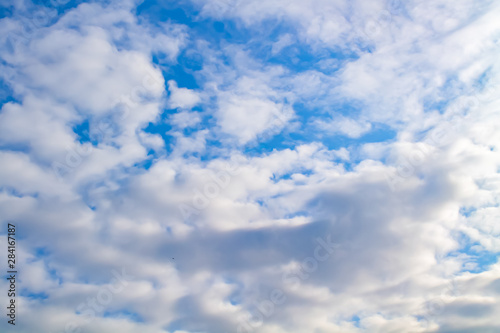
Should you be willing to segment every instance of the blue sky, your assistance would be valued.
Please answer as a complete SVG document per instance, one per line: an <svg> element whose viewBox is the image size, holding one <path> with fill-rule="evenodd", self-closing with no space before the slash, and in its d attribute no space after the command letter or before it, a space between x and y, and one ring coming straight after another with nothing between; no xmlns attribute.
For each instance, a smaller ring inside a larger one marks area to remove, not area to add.
<svg viewBox="0 0 500 333"><path fill-rule="evenodd" d="M76 1L0 1L0 214L3 225L17 225L19 309L16 327L1 321L1 332L149 332L154 333L311 332L495 332L500 330L499 208L500 196L500 131L499 4L493 1L290 0ZM6 247L5 227L0 242ZM6 278L0 287L8 290Z"/></svg>

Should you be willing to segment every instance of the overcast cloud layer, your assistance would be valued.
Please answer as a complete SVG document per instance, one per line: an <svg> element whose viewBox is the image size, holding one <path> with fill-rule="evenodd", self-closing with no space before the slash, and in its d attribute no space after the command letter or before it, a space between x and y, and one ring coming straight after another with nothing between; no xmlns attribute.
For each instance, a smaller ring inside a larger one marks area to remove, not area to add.
<svg viewBox="0 0 500 333"><path fill-rule="evenodd" d="M15 328L2 311L1 333L76 332L213 333L500 332L500 205L500 2L464 0L355 0L286 0L75 1L0 1L0 205L2 262L6 262L7 222L17 226L18 310ZM9 280L0 281L4 312Z"/></svg>

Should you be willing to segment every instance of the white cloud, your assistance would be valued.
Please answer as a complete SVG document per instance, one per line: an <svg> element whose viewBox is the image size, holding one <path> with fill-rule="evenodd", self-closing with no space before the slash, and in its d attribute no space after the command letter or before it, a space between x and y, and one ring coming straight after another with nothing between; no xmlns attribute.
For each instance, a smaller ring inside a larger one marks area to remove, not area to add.
<svg viewBox="0 0 500 333"><path fill-rule="evenodd" d="M292 45L294 40L291 34L285 34L280 37L275 43L273 43L271 52L274 56L275 55L279 53L285 48L288 46Z"/></svg>
<svg viewBox="0 0 500 333"><path fill-rule="evenodd" d="M171 79L168 83L168 88L170 92L169 103L172 108L190 109L197 105L201 100L200 96L192 90L185 88L178 88L177 83Z"/></svg>
<svg viewBox="0 0 500 333"><path fill-rule="evenodd" d="M241 29L261 29L260 23L272 19L295 26L265 45L271 55L286 56L287 46L296 43L324 61L297 73L283 65L266 63L251 46L260 41L256 36L248 46L205 42L189 28L169 23L154 25L135 18L133 4L84 4L68 10L53 25L41 28L30 39L10 50L2 48L1 76L17 100L3 105L0 114L0 210L5 221L16 224L23 236L18 241L20 275L19 322L15 332L56 331L73 322L90 332L234 332L251 313L255 317L276 288L287 296L256 328L262 332L469 332L498 330L499 264L484 265L473 256L495 256L499 250L498 205L500 200L498 142L499 100L496 92L472 85L487 70L483 84L490 88L499 84L497 6L489 2L477 7L465 0L452 5L446 2L410 2L383 21L383 2L315 1L311 2L197 1L205 18L241 19ZM196 75L200 89L179 88L175 78L168 81L168 99L161 69L175 63L184 46L203 55L202 68ZM325 134L342 134L354 140L369 132L373 122L380 122L397 132L393 142L357 143L352 147L334 148L311 140ZM123 269L133 278L86 322L78 307L114 284L114 272ZM354 45L356 57L336 62L339 71L326 71L323 52ZM262 152L247 152L248 144L261 140L282 132L284 146ZM337 244L326 261L317 260L318 237ZM360 115L337 115L337 106L353 102ZM171 142L144 130L150 123L166 130ZM0 29L17 29L19 21L15 18L0 21ZM80 137L73 129L87 121L89 141ZM68 173L59 178L52 168L54 161L65 165ZM166 53L163 64L153 65L151 54ZM181 110L160 119L165 106ZM372 17L375 24L367 34L366 25ZM44 292L48 297L42 301L33 294ZM2 291L8 287L5 279L0 282ZM189 110L199 105L200 113Z"/></svg>
<svg viewBox="0 0 500 333"><path fill-rule="evenodd" d="M262 133L271 127L276 126L281 129L290 118L290 112L283 111L284 105L270 100L257 98L250 96L237 96L230 93L221 96L219 103L219 109L217 115L222 131L237 137L240 144L244 144L256 138L258 134Z"/></svg>
<svg viewBox="0 0 500 333"><path fill-rule="evenodd" d="M314 125L322 131L324 131L326 135L333 135L339 133L351 138L358 138L369 131L371 128L371 124L367 122L359 121L341 116L337 116L329 121L325 121L321 119L314 120Z"/></svg>
<svg viewBox="0 0 500 333"><path fill-rule="evenodd" d="M195 126L199 123L201 122L201 118L199 114L196 112L182 111L172 115L170 118L170 123L181 128L187 128Z"/></svg>

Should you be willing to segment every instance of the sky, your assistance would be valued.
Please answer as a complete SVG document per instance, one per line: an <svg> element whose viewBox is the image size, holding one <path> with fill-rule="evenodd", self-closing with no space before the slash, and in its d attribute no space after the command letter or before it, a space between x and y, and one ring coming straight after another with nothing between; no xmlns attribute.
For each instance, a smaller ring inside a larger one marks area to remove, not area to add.
<svg viewBox="0 0 500 333"><path fill-rule="evenodd" d="M434 332L491 333L500 331L500 153L500 2L492 0L286 0L183 0L150 1L0 0L0 229L2 316L0 332L93 333L285 333ZM8 223L16 227L16 325L9 324L7 259Z"/></svg>

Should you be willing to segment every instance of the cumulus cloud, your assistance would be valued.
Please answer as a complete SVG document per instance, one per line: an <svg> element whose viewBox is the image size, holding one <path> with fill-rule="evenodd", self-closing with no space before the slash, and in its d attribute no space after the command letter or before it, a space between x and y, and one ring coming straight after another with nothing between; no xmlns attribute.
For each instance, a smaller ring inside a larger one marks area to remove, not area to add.
<svg viewBox="0 0 500 333"><path fill-rule="evenodd" d="M168 88L170 92L170 97L169 101L172 108L186 108L188 109L193 107L199 103L200 99L199 95L195 92L189 89L185 88L179 88L176 82L171 79L168 83Z"/></svg>

